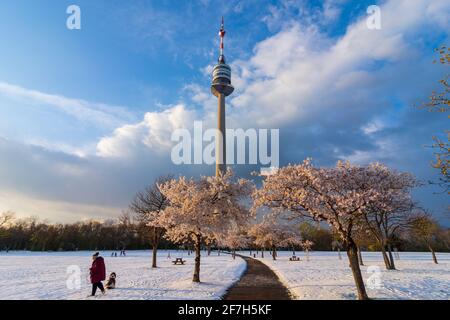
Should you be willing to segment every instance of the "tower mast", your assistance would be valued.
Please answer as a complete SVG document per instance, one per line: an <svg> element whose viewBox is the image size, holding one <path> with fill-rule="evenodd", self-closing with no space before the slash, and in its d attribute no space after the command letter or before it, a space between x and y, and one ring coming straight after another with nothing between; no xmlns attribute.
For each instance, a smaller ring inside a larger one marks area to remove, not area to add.
<svg viewBox="0 0 450 320"><path fill-rule="evenodd" d="M224 39L226 32L224 26L224 19L222 16L222 21L221 28L219 32L220 40L220 54L217 65L213 69L213 78L211 86L211 93L218 98L218 129L216 135L216 177L226 172L226 133L225 110L225 97L229 96L234 90L234 88L231 83L231 70L230 66L226 64L224 53Z"/></svg>

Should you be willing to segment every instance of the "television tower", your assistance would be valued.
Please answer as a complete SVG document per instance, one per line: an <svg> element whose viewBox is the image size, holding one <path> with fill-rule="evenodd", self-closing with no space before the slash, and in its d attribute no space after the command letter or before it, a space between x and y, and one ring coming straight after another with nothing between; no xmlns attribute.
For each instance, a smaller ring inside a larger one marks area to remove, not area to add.
<svg viewBox="0 0 450 320"><path fill-rule="evenodd" d="M226 64L224 53L224 38L226 33L224 27L224 19L222 16L222 21L221 28L219 32L220 40L220 54L217 65L213 69L213 78L211 86L211 91L218 99L218 129L216 135L216 176L225 173L226 169L226 136L225 113L225 97L229 96L234 90L234 88L231 84L231 70L230 66Z"/></svg>

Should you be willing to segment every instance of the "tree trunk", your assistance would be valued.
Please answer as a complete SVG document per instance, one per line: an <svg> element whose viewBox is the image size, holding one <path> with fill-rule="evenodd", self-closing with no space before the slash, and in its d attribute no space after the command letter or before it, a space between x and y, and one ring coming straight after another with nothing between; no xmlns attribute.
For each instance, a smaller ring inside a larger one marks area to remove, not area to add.
<svg viewBox="0 0 450 320"><path fill-rule="evenodd" d="M200 271L201 251L201 236L197 235L197 237L195 245L195 264L193 278L193 282L195 282L199 283L200 281Z"/></svg>
<svg viewBox="0 0 450 320"><path fill-rule="evenodd" d="M341 248L337 248L339 260L342 260L340 249Z"/></svg>
<svg viewBox="0 0 450 320"><path fill-rule="evenodd" d="M234 248L233 250L233 253L232 256L234 260L236 256L236 252Z"/></svg>
<svg viewBox="0 0 450 320"><path fill-rule="evenodd" d="M392 269L390 263L389 259L386 252L386 248L384 244L381 245L381 250L382 254L386 269L389 270L391 270Z"/></svg>
<svg viewBox="0 0 450 320"><path fill-rule="evenodd" d="M357 248L358 256L358 260L360 265L363 266L364 266L364 264L361 251L359 245Z"/></svg>
<svg viewBox="0 0 450 320"><path fill-rule="evenodd" d="M438 264L437 258L435 252L430 244L429 246L428 244L429 250L430 250L432 254L433 262L436 264Z"/></svg>
<svg viewBox="0 0 450 320"><path fill-rule="evenodd" d="M152 268L157 268L157 245L154 244L153 246L152 255Z"/></svg>
<svg viewBox="0 0 450 320"><path fill-rule="evenodd" d="M273 245L272 250L273 261L274 260L276 260L276 249Z"/></svg>
<svg viewBox="0 0 450 320"><path fill-rule="evenodd" d="M211 245L208 245L207 250L207 255L210 256L211 252Z"/></svg>
<svg viewBox="0 0 450 320"><path fill-rule="evenodd" d="M264 258L264 250L265 249L261 250L261 257Z"/></svg>
<svg viewBox="0 0 450 320"><path fill-rule="evenodd" d="M153 247L152 256L152 268L157 268L157 253L159 238L158 240L157 230L154 230L153 240L152 243Z"/></svg>
<svg viewBox="0 0 450 320"><path fill-rule="evenodd" d="M389 258L391 268L389 269L392 270L396 270L394 258L392 253L392 249L390 244L387 245L387 246Z"/></svg>
<svg viewBox="0 0 450 320"><path fill-rule="evenodd" d="M349 261L356 287L358 295L358 299L361 300L367 300L369 299L367 295L365 287L358 260L357 247L353 240L350 240L350 241L347 247L347 253Z"/></svg>

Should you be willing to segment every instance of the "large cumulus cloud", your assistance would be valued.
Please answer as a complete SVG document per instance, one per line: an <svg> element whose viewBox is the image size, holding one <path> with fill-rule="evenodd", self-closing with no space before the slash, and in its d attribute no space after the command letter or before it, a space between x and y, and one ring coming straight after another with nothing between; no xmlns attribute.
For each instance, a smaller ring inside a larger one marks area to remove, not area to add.
<svg viewBox="0 0 450 320"><path fill-rule="evenodd" d="M297 162L311 155L320 165L332 165L337 159L349 159L357 163L381 161L398 169L411 171L424 181L436 179L436 172L429 166L433 151L425 147L430 142L431 136L447 129L447 118L418 110L413 105L425 100L442 76L442 69L431 64L433 52L429 48L430 43L448 42L450 4L445 0L427 1L390 0L382 6L382 30L368 30L364 16L353 22L342 36L332 37L323 32L320 23L305 23L290 19L281 23L281 10L272 10L273 15L264 19L273 27L278 26L279 31L256 45L250 58L231 61L236 92L228 101L227 120L229 127L254 128L279 128L281 137L280 150L281 164ZM96 142L95 152L83 158L31 146L22 146L12 141L0 140L2 177L0 188L35 197L93 206L123 208L134 193L159 175L167 173L194 175L212 173L214 168L206 166L174 166L170 160L170 134L177 128L192 128L193 120L202 120L208 128L216 123L216 99L211 96L207 87L194 83L186 85L184 93L187 101L158 112L147 113L142 120L121 125L108 135ZM415 196L438 214L445 210L447 200L445 195L435 195L433 187L424 187ZM321 14L334 21L339 14L334 1L328 1L328 12ZM247 174L256 168L235 167L240 174Z"/></svg>

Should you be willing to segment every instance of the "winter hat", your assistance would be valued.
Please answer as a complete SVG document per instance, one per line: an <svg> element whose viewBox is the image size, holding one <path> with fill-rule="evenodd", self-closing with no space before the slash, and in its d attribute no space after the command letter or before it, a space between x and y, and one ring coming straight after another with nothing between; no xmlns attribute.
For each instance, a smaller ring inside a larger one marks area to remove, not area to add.
<svg viewBox="0 0 450 320"><path fill-rule="evenodd" d="M93 254L93 257L98 257L99 256L99 252L97 252Z"/></svg>

